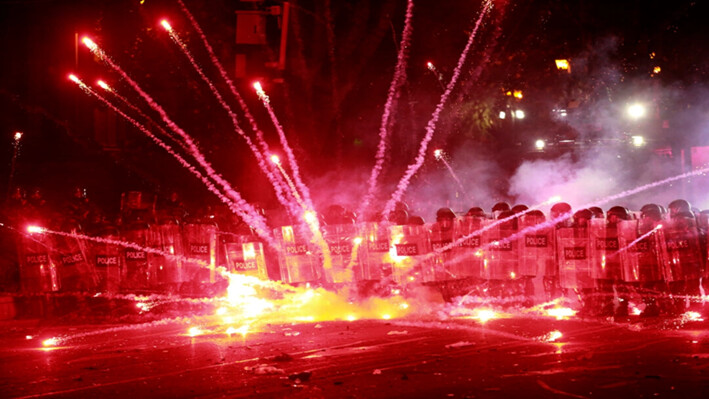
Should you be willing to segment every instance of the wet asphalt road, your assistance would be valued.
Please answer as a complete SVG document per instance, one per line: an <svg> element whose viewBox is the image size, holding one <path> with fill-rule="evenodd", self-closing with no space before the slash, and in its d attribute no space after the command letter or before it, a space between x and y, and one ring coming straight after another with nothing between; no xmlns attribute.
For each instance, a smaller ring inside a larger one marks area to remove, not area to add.
<svg viewBox="0 0 709 399"><path fill-rule="evenodd" d="M519 316L482 322L466 319L440 321L415 319L382 321L327 322L290 325L269 325L246 335L226 335L222 326L210 326L208 319L190 320L174 319L142 325L65 325L52 327L37 321L4 322L0 335L0 397L92 397L96 398L167 397L247 397L332 398L451 397L455 398L560 397L584 398L603 397L709 397L709 322L662 318L616 322L605 320L560 320ZM42 349L42 340L55 335L66 339L55 347ZM205 333L191 338L186 332L193 325L201 325ZM552 332L559 331L562 335L551 343Z"/></svg>

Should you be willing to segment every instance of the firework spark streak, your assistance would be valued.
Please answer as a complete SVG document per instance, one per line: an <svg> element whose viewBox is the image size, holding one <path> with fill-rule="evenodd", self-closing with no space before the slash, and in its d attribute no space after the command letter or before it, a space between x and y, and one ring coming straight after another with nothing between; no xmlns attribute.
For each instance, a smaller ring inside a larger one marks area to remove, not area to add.
<svg viewBox="0 0 709 399"><path fill-rule="evenodd" d="M229 116L235 131L245 140L249 148L256 158L258 166L264 173L273 187L277 197L282 204L293 212L295 212L291 203L283 195L284 189L276 178L267 164L263 153L254 144L249 136L243 130L240 126L235 113L226 102L211 80L206 75L203 70L196 61L184 42L166 20L162 20L161 24L165 29L174 43L179 47L182 52L188 59L194 69L200 77L208 86L219 103Z"/></svg>
<svg viewBox="0 0 709 399"><path fill-rule="evenodd" d="M272 107L271 107L269 98L266 94L259 82L255 82L253 86L267 111L278 134L282 147L285 152L293 174L293 179L303 197L308 209L314 209L313 203L308 189L301 179L298 165L294 154L289 144L282 126L279 121Z"/></svg>
<svg viewBox="0 0 709 399"><path fill-rule="evenodd" d="M257 140L264 154L271 153L268 145L263 138L263 133L258 127L255 120L249 110L245 102L242 97L236 89L233 82L216 56L204 33L199 25L182 0L178 0L178 3L184 13L188 18L193 28L198 34L202 41L209 55L210 60L218 70L221 76L238 102L247 119L248 119L251 125L252 129L256 134Z"/></svg>
<svg viewBox="0 0 709 399"><path fill-rule="evenodd" d="M93 53L107 64L124 78L129 84L155 111L159 113L163 121L176 133L183 139L189 148L191 154L205 170L207 174L225 190L225 191L243 211L244 214L248 215L247 223L251 224L251 222L261 236L267 239L269 243L272 242L264 218L249 204L240 195L231 185L218 174L206 160L190 136L175 123L170 118L162 107L148 94L94 42L85 36L82 41Z"/></svg>
<svg viewBox="0 0 709 399"><path fill-rule="evenodd" d="M13 149L13 155L11 161L11 165L8 183L8 193L10 193L12 189L12 182L15 172L17 159L20 153L21 141L23 134L22 132L16 132L14 136Z"/></svg>
<svg viewBox="0 0 709 399"><path fill-rule="evenodd" d="M410 39L412 34L413 0L408 0L404 27L400 44L394 75L389 87L387 99L382 117L379 133L380 140L375 157L375 164L371 172L368 183L368 190L357 212L358 217L364 214L373 198L377 185L377 181L383 167L387 146L389 131L388 127L391 117L392 110L399 96L399 90L406 78L406 65L408 57Z"/></svg>
<svg viewBox="0 0 709 399"><path fill-rule="evenodd" d="M201 40L207 52L212 63L217 69L220 75L232 94L237 100L246 118L249 122L252 130L256 136L256 140L261 150L262 154L267 154L272 153L268 144L265 140L263 132L259 128L246 103L243 98L236 89L234 84L221 63L215 54L212 47L197 21L188 9L182 0L177 0L183 12L188 18L193 28L197 33ZM289 191L284 189L286 184L277 173L272 174L278 185L285 193ZM287 207L295 216L297 212L291 208Z"/></svg>
<svg viewBox="0 0 709 399"><path fill-rule="evenodd" d="M283 168L280 161L279 157L275 155L271 155L271 161L275 164L285 180L290 188L294 197L302 209L306 211L307 207L303 201L294 184L287 173Z"/></svg>
<svg viewBox="0 0 709 399"><path fill-rule="evenodd" d="M454 180L457 184L460 189L463 196L467 198L467 194L465 189L462 184L462 183L452 168L443 155L444 154L440 154L436 156L436 159L440 160L445 166Z"/></svg>
<svg viewBox="0 0 709 399"><path fill-rule="evenodd" d="M86 93L97 98L136 127L172 156L176 158L181 165L187 169L203 182L208 189L213 193L235 213L249 222L255 222L254 226L260 236L267 240L270 245L276 247L275 241L271 237L267 229L259 229L260 224L241 208L236 203L226 196L205 176L181 156L174 151L169 145L154 135L144 126L126 114L105 98L90 88L74 75L70 75L70 79L73 81ZM266 222L262 222L264 226Z"/></svg>
<svg viewBox="0 0 709 399"><path fill-rule="evenodd" d="M656 227L644 234L640 236L625 246L614 253L610 254L609 257L617 256L631 248L644 239L648 237L664 226L662 224L658 224Z"/></svg>
<svg viewBox="0 0 709 399"><path fill-rule="evenodd" d="M426 134L420 145L417 157L414 163L408 166L405 174L398 183L397 188L385 206L382 214L387 215L393 210L396 203L400 200L407 188L411 179L423 164L428 145L431 140L436 129L437 122L440 116L441 112L457 82L466 59L480 25L484 17L492 6L492 1L486 1L466 44L464 49L460 56L452 77L440 99L440 100L426 127Z"/></svg>
<svg viewBox="0 0 709 399"><path fill-rule="evenodd" d="M161 127L151 118L147 115L139 108L130 102L127 98L123 96L114 88L100 80L96 84L101 88L119 100L126 106L157 129L163 135L171 139L179 145L186 151L189 152L189 149L184 142L174 135L173 133L169 132Z"/></svg>

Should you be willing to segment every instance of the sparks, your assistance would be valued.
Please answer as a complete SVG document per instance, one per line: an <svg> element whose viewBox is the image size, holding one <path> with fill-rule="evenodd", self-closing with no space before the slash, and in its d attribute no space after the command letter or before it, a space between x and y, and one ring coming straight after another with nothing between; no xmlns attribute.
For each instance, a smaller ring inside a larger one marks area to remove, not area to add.
<svg viewBox="0 0 709 399"><path fill-rule="evenodd" d="M689 312L685 312L682 316L682 318L687 320L690 321L703 321L702 315L699 313L695 311L687 311Z"/></svg>
<svg viewBox="0 0 709 399"><path fill-rule="evenodd" d="M556 195L551 197L542 203L542 205L551 204L553 204L561 201L562 199L563 198L559 195Z"/></svg>
<svg viewBox="0 0 709 399"><path fill-rule="evenodd" d="M243 336L241 337L245 337L249 332L249 325L245 325L243 326L238 328L230 327L226 330L226 334L229 336L236 334L239 334Z"/></svg>
<svg viewBox="0 0 709 399"><path fill-rule="evenodd" d="M273 156L272 154L270 158L273 163L277 165L280 165L280 158L279 156L274 154Z"/></svg>
<svg viewBox="0 0 709 399"><path fill-rule="evenodd" d="M203 330L202 330L198 327L192 327L188 329L188 335L191 337L195 337L203 334Z"/></svg>
<svg viewBox="0 0 709 399"><path fill-rule="evenodd" d="M22 132L16 132L14 136L14 140L17 142L22 138L23 134Z"/></svg>
<svg viewBox="0 0 709 399"><path fill-rule="evenodd" d="M164 19L160 21L160 23L163 27L163 28L169 32L173 31L171 26L167 20Z"/></svg>
<svg viewBox="0 0 709 399"><path fill-rule="evenodd" d="M442 150L440 149L436 149L434 152L434 157L438 160L440 160L442 156Z"/></svg>
<svg viewBox="0 0 709 399"><path fill-rule="evenodd" d="M98 86L104 90L111 92L113 91L110 86L103 81L102 80L98 80L97 83Z"/></svg>
<svg viewBox="0 0 709 399"><path fill-rule="evenodd" d="M38 233L43 233L47 231L45 228L39 226L33 225L31 225L27 227L27 232L31 234Z"/></svg>
<svg viewBox="0 0 709 399"><path fill-rule="evenodd" d="M97 44L87 37L83 37L82 39L82 43L93 52L94 50L95 52L98 48Z"/></svg>
<svg viewBox="0 0 709 399"><path fill-rule="evenodd" d="M556 330L550 332L544 337L544 341L549 342L553 342L562 337L563 335L560 331Z"/></svg>
<svg viewBox="0 0 709 399"><path fill-rule="evenodd" d="M317 221L317 216L315 212L313 211L306 211L303 216L305 221L308 223L313 223Z"/></svg>
<svg viewBox="0 0 709 399"><path fill-rule="evenodd" d="M363 243L363 238L361 237L355 237L353 241L354 244L357 245L361 245L362 241Z"/></svg>
<svg viewBox="0 0 709 399"><path fill-rule="evenodd" d="M493 319L499 318L499 314L496 312L492 310L486 309L479 309L474 312L472 318L477 320L484 324L485 323L490 320Z"/></svg>
<svg viewBox="0 0 709 399"><path fill-rule="evenodd" d="M42 344L45 347L53 347L59 344L59 339L55 337L51 338L50 338L43 341Z"/></svg>
<svg viewBox="0 0 709 399"><path fill-rule="evenodd" d="M262 85L258 81L253 83L253 88L255 89L258 96L261 101L267 104L271 102L268 96L263 89Z"/></svg>
<svg viewBox="0 0 709 399"><path fill-rule="evenodd" d="M551 317L555 317L558 320L562 320L567 319L575 315L577 313L573 309L562 307L557 307L546 310L546 314Z"/></svg>

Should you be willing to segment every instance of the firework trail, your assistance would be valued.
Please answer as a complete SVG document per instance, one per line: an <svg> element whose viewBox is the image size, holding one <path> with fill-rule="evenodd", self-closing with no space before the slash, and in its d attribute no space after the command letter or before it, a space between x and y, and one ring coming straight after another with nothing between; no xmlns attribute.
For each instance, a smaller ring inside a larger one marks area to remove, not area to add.
<svg viewBox="0 0 709 399"><path fill-rule="evenodd" d="M656 227L644 234L640 236L631 242L627 245L609 256L610 259L610 257L619 255L624 252L636 245L636 244L654 233L658 230L662 228L663 226L662 224L658 224Z"/></svg>
<svg viewBox="0 0 709 399"><path fill-rule="evenodd" d="M389 87L387 100L385 104L380 127L379 134L380 139L375 157L375 164L371 172L368 182L368 190L357 212L357 216L361 217L367 209L374 196L378 178L382 170L385 158L389 131L388 127L390 122L392 109L399 95L399 90L406 78L406 65L408 57L410 40L412 34L413 0L408 0L404 27L397 57L397 63L395 69L394 75Z"/></svg>
<svg viewBox="0 0 709 399"><path fill-rule="evenodd" d="M271 156L271 161L275 164L285 180L290 188L294 197L302 209L307 209L307 208L296 188L293 182L290 178L287 173L283 168L279 158L276 154Z"/></svg>
<svg viewBox="0 0 709 399"><path fill-rule="evenodd" d="M172 133L164 129L155 121L136 106L131 103L127 98L118 93L116 89L110 86L101 80L96 83L102 89L118 99L126 106L136 113L159 131L165 136L169 138L182 147L185 151L189 152L189 149L184 142L177 137Z"/></svg>
<svg viewBox="0 0 709 399"><path fill-rule="evenodd" d="M239 207L236 203L226 196L205 176L181 156L174 151L169 145L154 135L144 126L126 114L112 103L89 87L74 75L70 75L70 79L76 83L84 92L97 98L139 129L157 144L171 155L176 158L181 165L187 169L203 182L203 184L234 212L244 219L248 223L256 229L257 234L263 238L271 245L275 247L275 243L271 237L268 229L263 218L256 214L252 214Z"/></svg>
<svg viewBox="0 0 709 399"><path fill-rule="evenodd" d="M217 182L234 201L238 206L239 209L243 209L245 213L249 214L249 219L258 222L257 229L267 235L267 228L263 219L252 206L245 201L237 191L232 188L230 184L219 175L206 160L190 136L175 123L170 118L162 107L148 94L125 72L96 44L90 39L86 37L81 40L94 54L105 62L125 79L133 88L155 111L159 113L163 121L176 133L183 139L189 148L191 154L205 170L208 175Z"/></svg>
<svg viewBox="0 0 709 399"><path fill-rule="evenodd" d="M443 74L439 71L433 63L429 61L426 65L428 70L435 76L442 90L445 91L445 87Z"/></svg>
<svg viewBox="0 0 709 399"><path fill-rule="evenodd" d="M197 33L207 51L212 64L216 67L220 75L228 87L232 94L237 100L244 114L250 123L252 131L256 134L256 140L263 154L267 154L271 153L268 143L265 141L263 132L259 128L246 103L243 98L236 89L234 84L221 63L215 54L212 47L197 21L187 8L182 0L177 0L183 12L188 18L193 28ZM285 186L285 183L278 174L274 174L281 187Z"/></svg>
<svg viewBox="0 0 709 399"><path fill-rule="evenodd" d="M460 180L450 165L445 158L444 154L439 150L434 150L434 156L444 164L452 177L455 181L459 187L464 197L468 198L467 193Z"/></svg>
<svg viewBox="0 0 709 399"><path fill-rule="evenodd" d="M238 101L246 117L249 121L253 130L256 134L258 142L264 154L270 153L270 149L264 139L263 133L258 127L255 120L249 110L245 102L236 89L233 82L216 56L206 36L199 25L182 0L177 0L183 12L188 18L193 28L198 34L202 41L209 55L209 57L213 64L218 70L221 76L229 88L231 92Z"/></svg>
<svg viewBox="0 0 709 399"><path fill-rule="evenodd" d="M492 5L491 1L486 1L483 6L483 10L477 20L475 26L470 35L467 43L459 59L450 81L441 97L439 102L426 127L426 134L420 145L417 157L414 163L408 166L405 174L399 182L396 190L384 207L383 215L388 215L394 208L395 204L399 201L408 187L410 180L423 164L428 145L432 138L441 112L459 77L463 66L483 18L487 13Z"/></svg>
<svg viewBox="0 0 709 399"><path fill-rule="evenodd" d="M16 132L14 136L13 149L13 155L11 161L11 165L8 183L8 198L11 194L12 188L12 183L16 167L16 162L20 151L21 141L23 134L22 132Z"/></svg>
<svg viewBox="0 0 709 399"><path fill-rule="evenodd" d="M294 154L289 144L282 126L279 121L273 109L270 104L270 100L259 82L255 82L253 86L267 111L277 131L283 149L287 157L293 173L293 179L304 199L308 209L314 209L314 206L310 196L309 190L300 177L300 171Z"/></svg>
<svg viewBox="0 0 709 399"><path fill-rule="evenodd" d="M162 20L161 24L168 33L170 37L177 45L190 62L194 69L202 79L209 87L221 106L228 114L235 130L246 142L249 148L256 158L259 166L273 186L277 197L282 204L293 212L293 205L283 195L284 189L274 175L265 161L264 156L254 144L239 125L236 115L231 108L226 102L211 80L207 77L203 70L196 61L183 41L166 20Z"/></svg>

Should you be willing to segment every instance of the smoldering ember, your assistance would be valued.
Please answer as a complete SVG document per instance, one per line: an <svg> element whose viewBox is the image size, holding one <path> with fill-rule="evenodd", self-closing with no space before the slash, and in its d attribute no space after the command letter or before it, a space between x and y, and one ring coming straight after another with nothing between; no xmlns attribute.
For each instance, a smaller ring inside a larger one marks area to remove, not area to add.
<svg viewBox="0 0 709 399"><path fill-rule="evenodd" d="M306 398L709 397L709 95L709 2L690 0L645 2L463 0L226 0L0 1L3 61L0 77L0 188L5 195L0 220L0 397L283 397Z"/></svg>

